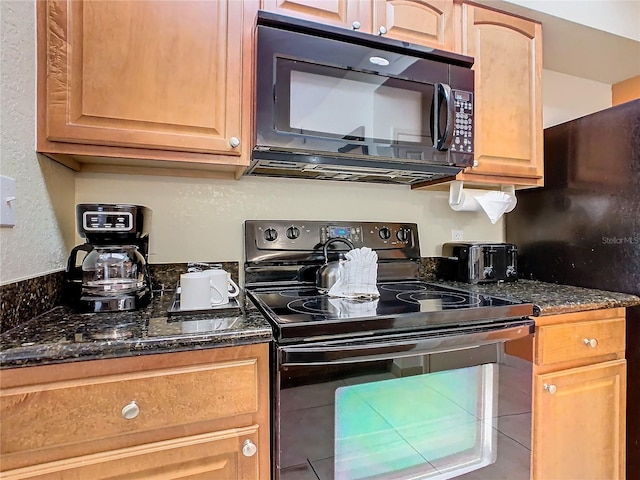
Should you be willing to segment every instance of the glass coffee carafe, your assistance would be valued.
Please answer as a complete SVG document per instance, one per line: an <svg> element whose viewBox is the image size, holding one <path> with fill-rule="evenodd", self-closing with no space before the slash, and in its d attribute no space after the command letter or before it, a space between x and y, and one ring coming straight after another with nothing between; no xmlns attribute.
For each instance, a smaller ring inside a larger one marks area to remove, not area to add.
<svg viewBox="0 0 640 480"><path fill-rule="evenodd" d="M96 244L92 251L87 254L82 263L82 289L84 295L115 296L135 292L146 287L146 261L135 245L100 246Z"/></svg>

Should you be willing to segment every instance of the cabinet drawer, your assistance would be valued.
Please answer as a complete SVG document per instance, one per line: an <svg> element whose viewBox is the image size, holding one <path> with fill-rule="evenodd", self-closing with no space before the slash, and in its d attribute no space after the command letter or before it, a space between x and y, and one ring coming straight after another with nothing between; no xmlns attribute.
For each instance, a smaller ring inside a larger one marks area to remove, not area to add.
<svg viewBox="0 0 640 480"><path fill-rule="evenodd" d="M243 428L187 437L130 448L111 451L4 472L2 478L6 480L31 479L59 480L73 478L98 480L105 479L176 479L180 478L216 480L243 479L259 479L258 455L243 454L243 447L248 443L257 446L258 439L257 426Z"/></svg>
<svg viewBox="0 0 640 480"><path fill-rule="evenodd" d="M625 347L625 318L614 318L616 319L579 322L554 325L541 326L537 328L536 334L537 338L536 345L536 363L540 365L587 358L624 351Z"/></svg>
<svg viewBox="0 0 640 480"><path fill-rule="evenodd" d="M134 432L141 432L253 413L258 411L258 361L255 357L229 361L100 376L89 378L67 380L3 389L0 395L0 414L2 418L1 447L2 455L55 446L98 440ZM122 409L133 401L140 410L134 418L126 419Z"/></svg>

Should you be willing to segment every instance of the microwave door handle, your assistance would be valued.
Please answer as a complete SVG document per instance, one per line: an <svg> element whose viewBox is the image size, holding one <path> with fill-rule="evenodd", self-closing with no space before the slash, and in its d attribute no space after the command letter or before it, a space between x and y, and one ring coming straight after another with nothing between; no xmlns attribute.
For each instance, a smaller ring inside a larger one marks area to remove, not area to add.
<svg viewBox="0 0 640 480"><path fill-rule="evenodd" d="M436 147L437 150L442 151L447 151L450 147L453 141L453 137L454 131L453 126L455 119L455 105L452 99L451 87L446 84L437 84L438 107L437 112L436 124L439 125L440 110L441 108L440 96L441 94L445 104L447 117L446 118L446 125L443 134L438 136Z"/></svg>

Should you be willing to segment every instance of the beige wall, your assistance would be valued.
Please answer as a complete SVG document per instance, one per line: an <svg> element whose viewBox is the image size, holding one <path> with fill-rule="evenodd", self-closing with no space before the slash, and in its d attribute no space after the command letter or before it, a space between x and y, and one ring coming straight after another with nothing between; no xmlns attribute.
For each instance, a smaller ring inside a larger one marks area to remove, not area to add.
<svg viewBox="0 0 640 480"><path fill-rule="evenodd" d="M1 32L1 63L0 76L1 110L0 174L16 179L16 226L12 228L0 228L0 284L32 277L61 269L74 240L73 228L74 180L73 172L35 153L35 102L36 96L35 73L35 2L0 0Z"/></svg>
<svg viewBox="0 0 640 480"><path fill-rule="evenodd" d="M256 177L245 177L239 181L94 174L78 174L76 181L76 202L123 202L146 205L153 210L150 257L152 263L238 260L243 260L243 222L247 219L293 219L316 220L406 221L419 223L422 256L440 255L442 243L451 239L451 229L462 229L466 240L503 241L503 220L492 226L485 213L452 211L448 205L448 192L411 191L407 186L368 184Z"/></svg>
<svg viewBox="0 0 640 480"><path fill-rule="evenodd" d="M612 85L544 69L543 74L543 123L545 128L605 109L612 105L611 90Z"/></svg>
<svg viewBox="0 0 640 480"><path fill-rule="evenodd" d="M638 27L640 18L640 2L635 0L507 0L507 2L544 13L593 28L631 39L640 42L640 31Z"/></svg>

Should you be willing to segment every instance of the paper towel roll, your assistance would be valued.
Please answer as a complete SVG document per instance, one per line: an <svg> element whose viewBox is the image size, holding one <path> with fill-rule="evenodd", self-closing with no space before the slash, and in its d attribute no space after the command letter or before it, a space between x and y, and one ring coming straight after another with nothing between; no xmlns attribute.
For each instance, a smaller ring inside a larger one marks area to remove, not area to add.
<svg viewBox="0 0 640 480"><path fill-rule="evenodd" d="M451 183L449 202L450 207L455 211L484 211L493 225L501 218L503 214L511 211L515 208L517 201L514 188L512 186L508 188L509 192L501 191L477 189L463 189L463 184L459 180Z"/></svg>

